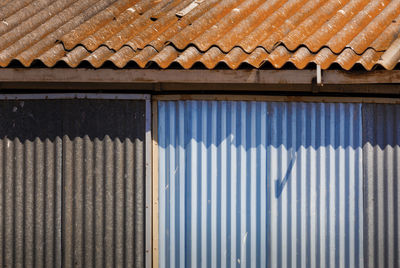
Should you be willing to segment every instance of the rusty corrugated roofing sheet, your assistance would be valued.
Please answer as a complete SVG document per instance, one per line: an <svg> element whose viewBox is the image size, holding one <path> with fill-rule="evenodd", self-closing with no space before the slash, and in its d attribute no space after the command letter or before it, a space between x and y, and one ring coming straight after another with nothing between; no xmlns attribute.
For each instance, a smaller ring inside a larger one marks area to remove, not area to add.
<svg viewBox="0 0 400 268"><path fill-rule="evenodd" d="M7 67L14 59L29 67L36 59L50 67L61 61L74 68L86 61L96 68L100 67L106 62L110 62L122 69L131 61L143 68L154 62L161 68L167 68L173 63L177 63L184 68L190 68L196 63L201 63L207 68L211 69L221 62L234 69L245 63L259 69L267 61L275 68L280 68L287 63L291 63L301 70L311 63L319 64L325 70L335 62L345 69L350 69L356 64L361 64L367 71L378 65L388 69L393 69L400 59L400 0L378 0L207 0L17 0L11 1L3 0L0 4L0 66Z"/></svg>

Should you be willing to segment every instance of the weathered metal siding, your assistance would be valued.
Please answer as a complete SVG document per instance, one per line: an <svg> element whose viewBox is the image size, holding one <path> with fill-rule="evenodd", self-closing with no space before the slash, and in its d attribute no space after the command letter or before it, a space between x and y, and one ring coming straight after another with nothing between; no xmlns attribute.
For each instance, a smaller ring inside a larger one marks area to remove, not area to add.
<svg viewBox="0 0 400 268"><path fill-rule="evenodd" d="M400 221L399 221L400 209L400 105L378 104L365 104L363 107L363 149L364 165L365 233L365 254L367 267L400 267Z"/></svg>
<svg viewBox="0 0 400 268"><path fill-rule="evenodd" d="M46 103L42 101L29 102L21 101L2 101L0 107L0 257L0 267L61 267L61 208L62 142L60 136L61 125L57 115L47 111L56 111L58 103Z"/></svg>
<svg viewBox="0 0 400 268"><path fill-rule="evenodd" d="M0 107L0 267L6 267L141 267L145 267L145 162L145 100L93 100L81 99L79 100L44 100L2 101Z"/></svg>
<svg viewBox="0 0 400 268"><path fill-rule="evenodd" d="M234 266L257 267L363 267L363 225L361 104L337 104L193 101L160 101L158 107L159 177L159 227L160 267L230 267Z"/></svg>
<svg viewBox="0 0 400 268"><path fill-rule="evenodd" d="M145 267L145 241L145 189L144 185L145 119L145 101L82 100L69 102L66 106L64 129L67 130L63 138L64 146L64 173L63 246L64 252L63 261L64 267Z"/></svg>

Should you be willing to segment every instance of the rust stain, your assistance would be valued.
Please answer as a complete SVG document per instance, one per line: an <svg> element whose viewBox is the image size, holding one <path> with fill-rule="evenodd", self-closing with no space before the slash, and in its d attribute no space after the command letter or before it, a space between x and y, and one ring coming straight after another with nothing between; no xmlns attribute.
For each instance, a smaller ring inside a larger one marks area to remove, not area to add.
<svg viewBox="0 0 400 268"><path fill-rule="evenodd" d="M188 70L198 63L209 69L213 69L219 64L223 64L232 69L240 68L244 63L258 69L268 62L275 68L284 68L289 63L299 69L305 68L310 64L319 64L324 70L336 64L347 70L361 64L368 71L379 65L387 69L394 69L400 59L399 45L400 21L400 1L380 0L273 0L269 1L253 0L209 0L199 1L194 5L195 0L62 0L56 1L44 0L5 0L0 2L0 67L6 67L15 59L28 68L36 59L50 68L60 62L64 62L71 67L76 67L83 62L88 62L95 68L101 68L107 61L122 69L131 62L144 69L152 63L162 68L167 68L174 63ZM177 16L178 12L192 5L183 16Z"/></svg>

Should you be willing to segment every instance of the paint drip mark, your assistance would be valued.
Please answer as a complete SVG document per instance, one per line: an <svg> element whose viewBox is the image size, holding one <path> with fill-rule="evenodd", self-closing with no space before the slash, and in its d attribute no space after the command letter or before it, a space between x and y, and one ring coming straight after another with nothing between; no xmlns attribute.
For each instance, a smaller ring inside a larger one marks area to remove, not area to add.
<svg viewBox="0 0 400 268"><path fill-rule="evenodd" d="M297 155L292 149L291 152L292 157L290 161L286 172L285 175L281 181L279 179L275 180L275 194L276 198L279 198L285 186L291 175L291 172L296 161Z"/></svg>

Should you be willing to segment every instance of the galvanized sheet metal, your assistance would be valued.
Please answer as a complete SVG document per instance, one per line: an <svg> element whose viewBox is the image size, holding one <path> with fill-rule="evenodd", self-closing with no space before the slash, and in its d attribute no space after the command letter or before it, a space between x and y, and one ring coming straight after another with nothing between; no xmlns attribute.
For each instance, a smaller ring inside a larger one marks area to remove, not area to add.
<svg viewBox="0 0 400 268"><path fill-rule="evenodd" d="M57 103L46 103L42 101L29 102L23 101L2 101L0 107L0 249L0 267L61 267L61 219L62 179L62 142L59 133L61 126L57 115L47 112L57 110Z"/></svg>
<svg viewBox="0 0 400 268"><path fill-rule="evenodd" d="M342 104L192 101L160 101L158 105L159 179L159 250L161 267L230 267L234 266L257 267L363 267L363 225L361 104Z"/></svg>
<svg viewBox="0 0 400 268"><path fill-rule="evenodd" d="M399 48L400 10L400 1L380 0L276 0L272 1L252 0L209 0L205 1L185 0L141 0L99 0L60 0L56 1L42 0L32 1L18 0L6 2L0 7L0 67L8 66L12 60L17 60L25 66L30 66L34 60L39 60L47 66L53 66L58 62L64 62L73 68L85 61L98 68L108 61L121 68L131 61L143 68L152 62L165 69L173 63L179 64L184 68L190 68L196 63L201 63L207 68L213 68L221 62L235 70L244 62L258 69L267 61L277 69L289 62L301 69L312 63L321 65L323 69L328 69L334 62L347 70L358 64L369 70L378 64L388 69L393 69L400 59L400 53L394 53Z"/></svg>
<svg viewBox="0 0 400 268"><path fill-rule="evenodd" d="M400 211L400 105L366 104L363 107L363 140L364 176L365 244L366 267L400 267L400 223L399 219Z"/></svg>

